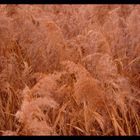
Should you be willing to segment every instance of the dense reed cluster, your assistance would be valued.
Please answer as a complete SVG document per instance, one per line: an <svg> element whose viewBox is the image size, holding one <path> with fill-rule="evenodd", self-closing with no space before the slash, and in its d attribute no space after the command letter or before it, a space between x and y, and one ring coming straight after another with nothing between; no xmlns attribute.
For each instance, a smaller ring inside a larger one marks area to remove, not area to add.
<svg viewBox="0 0 140 140"><path fill-rule="evenodd" d="M97 5L92 5L0 5L0 135L80 135L140 135L140 5Z"/></svg>

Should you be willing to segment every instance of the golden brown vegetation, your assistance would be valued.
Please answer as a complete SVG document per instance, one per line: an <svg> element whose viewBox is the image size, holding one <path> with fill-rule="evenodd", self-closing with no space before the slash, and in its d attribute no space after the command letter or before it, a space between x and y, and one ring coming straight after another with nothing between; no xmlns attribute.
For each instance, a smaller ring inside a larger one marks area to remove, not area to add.
<svg viewBox="0 0 140 140"><path fill-rule="evenodd" d="M0 5L0 135L140 135L140 5Z"/></svg>

